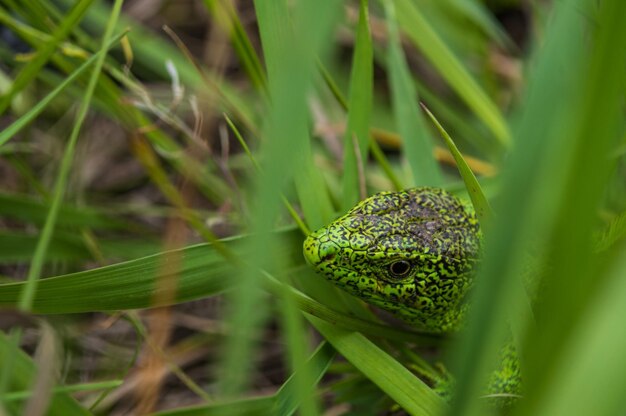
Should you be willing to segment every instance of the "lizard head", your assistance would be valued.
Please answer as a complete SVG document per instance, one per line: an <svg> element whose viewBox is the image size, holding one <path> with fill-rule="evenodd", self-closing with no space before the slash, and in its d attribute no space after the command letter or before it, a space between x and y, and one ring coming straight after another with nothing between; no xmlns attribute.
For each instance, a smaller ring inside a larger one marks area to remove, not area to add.
<svg viewBox="0 0 626 416"><path fill-rule="evenodd" d="M334 284L367 302L389 311L424 330L441 333L456 328L463 309L463 299L471 284L474 266L478 262L481 248L481 233L473 210L451 194L441 189L424 187L398 192L383 192L361 201L345 215L308 236L304 243L304 254L309 264Z"/></svg>

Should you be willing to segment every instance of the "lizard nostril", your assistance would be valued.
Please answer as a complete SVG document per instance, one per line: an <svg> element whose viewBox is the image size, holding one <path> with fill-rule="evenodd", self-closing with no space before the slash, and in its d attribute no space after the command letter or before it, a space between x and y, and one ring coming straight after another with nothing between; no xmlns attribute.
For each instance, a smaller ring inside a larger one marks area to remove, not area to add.
<svg viewBox="0 0 626 416"><path fill-rule="evenodd" d="M329 253L325 255L322 257L322 261L331 261L335 259L336 253L332 252L334 253Z"/></svg>

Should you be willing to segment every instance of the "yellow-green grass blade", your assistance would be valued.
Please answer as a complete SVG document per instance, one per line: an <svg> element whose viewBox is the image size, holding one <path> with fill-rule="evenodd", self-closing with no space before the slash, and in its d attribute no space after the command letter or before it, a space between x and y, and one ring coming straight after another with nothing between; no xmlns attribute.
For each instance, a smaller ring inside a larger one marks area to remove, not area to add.
<svg viewBox="0 0 626 416"><path fill-rule="evenodd" d="M426 127L419 108L417 94L401 45L399 32L396 19L395 7L392 1L386 1L385 6L387 27L389 39L388 48L387 70L389 74L390 80L394 115L397 128L403 140L404 155L408 161L413 177L413 186L441 186L443 182L443 177L434 157L434 145L430 133Z"/></svg>
<svg viewBox="0 0 626 416"><path fill-rule="evenodd" d="M344 155L341 200L342 211L346 211L353 206L361 199L359 192L359 184L361 180L359 173L359 160L363 161L367 160L370 136L369 129L372 108L373 90L373 50L369 24L368 5L368 0L360 0L359 15L351 73L350 86L348 97L348 116L343 149Z"/></svg>
<svg viewBox="0 0 626 416"><path fill-rule="evenodd" d="M75 26L79 24L84 15L93 2L93 0L81 0L76 2L71 10L60 23L58 27L53 32L50 41L43 44L37 45L37 52L35 56L18 74L13 82L10 90L0 98L0 114L4 113L7 108L10 104L14 96L18 93L36 77L41 69L48 61L50 57L57 49L62 41L68 36ZM5 13L0 13L1 17Z"/></svg>
<svg viewBox="0 0 626 416"><path fill-rule="evenodd" d="M465 184L466 189L470 197L476 213L483 226L493 217L493 212L489 203L476 177L458 149L453 140L432 113L424 106L423 108L442 136L449 150L453 156L460 174Z"/></svg>
<svg viewBox="0 0 626 416"><path fill-rule="evenodd" d="M29 389L32 385L37 376L38 371L32 359L14 345L12 340L5 333L0 332L0 362L5 364L10 361L12 366L13 371L8 375L9 378L6 393L8 397L13 392L20 392ZM60 416L65 415L69 416L78 415L88 415L92 414L78 404L75 400L65 393L54 393L50 399L47 414L51 416ZM22 400L13 400L7 401L3 400L3 405L14 414L20 414L22 410Z"/></svg>
<svg viewBox="0 0 626 416"><path fill-rule="evenodd" d="M408 413L415 416L428 415L441 415L446 407L442 399L423 382L378 346L359 333L345 330L310 316L309 319L320 332L331 344L341 354L370 380L403 408Z"/></svg>
<svg viewBox="0 0 626 416"><path fill-rule="evenodd" d="M500 143L505 146L509 146L511 141L509 128L507 123L500 111L463 65L459 61L411 0L394 0L396 6L398 19L402 29L419 48L451 86L491 131Z"/></svg>

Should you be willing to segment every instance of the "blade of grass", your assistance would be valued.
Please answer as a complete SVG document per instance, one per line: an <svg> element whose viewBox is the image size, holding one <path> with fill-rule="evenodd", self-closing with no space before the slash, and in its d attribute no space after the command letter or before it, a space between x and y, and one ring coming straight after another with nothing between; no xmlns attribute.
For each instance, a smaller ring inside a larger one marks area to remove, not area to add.
<svg viewBox="0 0 626 416"><path fill-rule="evenodd" d="M208 406L203 405L156 412L153 416L231 416L235 415L240 416L247 416L270 415L272 411L275 400L273 395L244 398L228 402L218 403Z"/></svg>
<svg viewBox="0 0 626 416"><path fill-rule="evenodd" d="M425 125L422 114L419 110L417 94L401 46L399 33L397 25L395 8L392 1L386 1L385 6L386 19L389 38L387 68L389 74L392 93L393 110L398 130L403 139L404 151L413 175L413 186L420 186L427 185L434 186L441 186L443 182L442 174L434 158L434 145L430 134Z"/></svg>
<svg viewBox="0 0 626 416"><path fill-rule="evenodd" d="M353 144L353 139L356 135L358 142L358 151L364 160L366 158L370 138L369 131L369 124L372 110L373 88L373 51L369 24L368 5L368 0L360 0L358 24L351 73L348 100L348 119L343 143L344 153L342 187L342 211L346 211L357 203L359 199L359 181L357 163L357 156Z"/></svg>
<svg viewBox="0 0 626 416"><path fill-rule="evenodd" d="M556 382L548 385L543 397L543 402L536 407L541 410L536 415L568 415L581 414L608 415L619 414L624 405L623 387L626 383L626 374L623 370L626 366L626 333L623 329L621 318L626 316L626 278L626 257L618 256L612 271L610 280L594 300L589 311L583 316L570 341L564 347L561 353L562 357L555 371Z"/></svg>
<svg viewBox="0 0 626 416"><path fill-rule="evenodd" d="M492 132L502 146L508 147L511 143L511 139L508 125L499 110L443 41L411 0L395 0L396 7L400 25L411 39L438 70L439 72L457 92L460 96Z"/></svg>
<svg viewBox="0 0 626 416"><path fill-rule="evenodd" d="M396 190L400 190L404 188L397 176L393 171L389 162L376 140L370 140L369 142L372 155L380 165L390 181L394 186ZM339 105L346 111L348 111L348 104L346 99L330 73L322 63L318 61L318 67L324 81ZM369 134L376 138L375 128L371 128Z"/></svg>
<svg viewBox="0 0 626 416"><path fill-rule="evenodd" d="M308 318L320 332L333 346L341 354L367 377L411 415L417 416L426 415L440 415L446 408L445 404L439 396L414 375L383 350L359 333L344 330L313 317Z"/></svg>
<svg viewBox="0 0 626 416"><path fill-rule="evenodd" d="M311 1L299 2L293 10L293 23L299 30L292 32L288 23L291 19L279 19L288 15L286 2L269 2L257 1L255 3L268 75L271 106L264 128L264 136L261 161L264 174L258 177L254 201L255 211L252 223L255 236L250 243L249 267L243 268L238 288L232 293L229 320L233 332L224 346L224 360L220 370L220 388L227 397L242 392L248 381L247 372L253 355L250 335L259 330L267 312L259 295L257 268L285 264L284 256L277 250L271 234L280 204L280 195L293 176L300 158L294 155L294 148L298 154L306 144L307 136L301 131L308 123L307 105L306 98L312 85L312 79L316 55L321 54L327 45L340 4L315 4ZM303 354L306 349L306 337L299 328L303 325L290 319L301 319L297 314L289 313L281 316L285 330L302 332L295 335L287 334L290 362L297 374L304 374L296 370L303 364ZM316 414L315 403L311 400L304 400L300 411ZM300 386L307 386L305 374L298 382ZM298 345L294 346L291 340L298 340Z"/></svg>
<svg viewBox="0 0 626 416"><path fill-rule="evenodd" d="M121 380L114 380L110 381L104 381L100 382L84 383L73 385L57 386L53 388L53 394L62 393L68 393L90 391L94 391L113 388L121 386L124 382ZM23 390L25 391L13 391L4 395L3 400L9 401L22 400L32 396L32 391Z"/></svg>
<svg viewBox="0 0 626 416"><path fill-rule="evenodd" d="M207 244L200 244L171 252L166 252L130 261L90 270L41 280L33 302L33 312L46 314L73 313L96 311L111 311L152 307L151 300L154 296L155 282L169 256L182 259L176 297L176 303L213 295L233 286L236 282L232 275L235 269L232 265L224 261L222 255ZM26 283L21 282L0 285L0 305L14 308ZM291 230L280 234L286 241L281 247L286 257L296 256L301 257L301 250L299 246L302 238L297 231ZM222 244L241 258L247 258L246 238L240 237L222 240Z"/></svg>
<svg viewBox="0 0 626 416"><path fill-rule="evenodd" d="M476 213L483 226L493 217L493 211L476 177L451 138L432 113L422 104L424 110L439 131L455 161L460 174L464 182Z"/></svg>
<svg viewBox="0 0 626 416"><path fill-rule="evenodd" d="M527 341L529 359L535 364L529 369L529 382L533 384L528 394L550 401L546 396L549 384L562 382L553 368L560 360L564 347L577 348L570 339L572 332L580 328L585 310L592 307L594 300L613 277L602 267L606 259L594 255L592 238L596 223L598 210L603 204L610 176L614 169L616 160L610 156L619 143L624 126L623 97L626 73L616 62L626 62L626 50L614 46L626 43L626 29L621 23L621 16L626 15L626 3L617 1L597 3L592 1L581 1L578 7L594 19L586 22L583 39L591 39L581 58L577 77L572 84L573 96L569 106L564 108L560 126L560 134L567 138L569 143L567 153L560 147L554 154L564 163L563 152L570 158L565 173L556 171L567 178L559 189L553 223L548 236L550 243L547 255L554 264L544 278L546 283L542 290L542 301L537 308L537 314L545 317L545 335L539 332L536 342ZM611 414L610 402L615 399L613 390L608 390L602 394L607 401L597 409L599 414ZM587 405L583 396L574 396L571 403L563 406ZM581 47L570 40L573 48ZM569 287L564 295L562 287ZM622 343L624 339L617 338L616 342Z"/></svg>
<svg viewBox="0 0 626 416"><path fill-rule="evenodd" d="M76 118L61 164L55 185L50 210L37 247L33 255L33 259L27 277L27 283L22 294L19 306L21 310L30 310L35 293L37 284L43 265L50 240L55 227L58 214L64 194L79 133L88 110L89 106L104 60L105 54L100 54L96 60L92 74ZM102 49L106 49L112 36L115 25L121 9L122 1L117 0L115 4L103 38Z"/></svg>
<svg viewBox="0 0 626 416"><path fill-rule="evenodd" d="M326 342L322 342L316 349L305 365L307 367L306 371L310 374L311 379L314 383L308 387L311 391L307 394L311 394L315 386L321 379L334 359L335 352L331 345ZM296 378L293 374L281 387L275 395L275 403L273 413L274 415L289 416L295 413L298 408L299 399L298 394L301 387L296 384Z"/></svg>
<svg viewBox="0 0 626 416"><path fill-rule="evenodd" d="M601 282L602 276L592 256L591 229L610 166L606 159L617 128L620 87L623 83L623 70L610 62L623 61L623 49L616 58L612 41L623 41L623 32L618 31L618 18L601 20L588 25L580 12L594 3L585 0L573 3L557 3L545 37L533 63L529 89L525 97L523 111L515 130L518 145L508 161L496 218L486 237L486 255L474 295L468 330L458 348L458 391L452 410L457 414L477 415L482 413L474 397L478 396L484 379L506 330L506 318L510 319L514 330L529 324L518 317L520 297L515 294L522 276L531 281L542 279L537 315L543 319L537 330L530 329L524 343L522 366L528 400L521 403L520 414L539 414L539 398L550 392L549 384L564 382L555 378L553 367L562 358L561 349L568 341L570 332ZM547 262L545 270L525 276L530 255L537 262ZM624 13L624 2L606 2L601 7L622 7L620 11L613 9L612 14ZM606 30L614 30L610 42L596 35ZM563 66L571 69L563 73Z"/></svg>

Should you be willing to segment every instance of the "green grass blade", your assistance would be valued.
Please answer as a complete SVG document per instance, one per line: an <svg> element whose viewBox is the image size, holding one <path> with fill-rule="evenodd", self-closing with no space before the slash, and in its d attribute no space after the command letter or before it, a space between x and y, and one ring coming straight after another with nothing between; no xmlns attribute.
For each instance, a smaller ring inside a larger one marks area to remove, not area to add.
<svg viewBox="0 0 626 416"><path fill-rule="evenodd" d="M395 0L397 14L401 27L411 39L438 70L439 72L456 91L459 95L491 131L502 145L509 146L511 139L508 125L499 110L443 41L411 0Z"/></svg>
<svg viewBox="0 0 626 416"><path fill-rule="evenodd" d="M623 329L622 317L626 316L626 258L621 256L612 271L609 281L592 304L590 310L583 316L570 341L564 347L559 357L555 376L556 382L548 386L536 415L612 415L619 414L624 405L623 387L626 383L626 374L623 370L626 366L626 333Z"/></svg>
<svg viewBox="0 0 626 416"><path fill-rule="evenodd" d="M373 95L373 51L370 31L367 0L360 0L359 19L357 30L355 49L353 57L348 100L348 117L344 140L344 153L342 187L342 210L348 210L360 200L359 189L360 178L357 164L359 156L361 160L366 160L368 152L368 144L370 139L369 126L371 116ZM355 137L358 143L358 149L359 155L357 155L354 142Z"/></svg>
<svg viewBox="0 0 626 416"><path fill-rule="evenodd" d="M335 352L331 345L323 341L306 363L306 370L313 383L312 385L308 386L309 392L306 392L310 395L316 385L321 379L334 359ZM299 397L301 387L296 384L296 378L293 374L281 387L276 394L276 399L273 414L284 416L289 416L295 413L298 407Z"/></svg>
<svg viewBox="0 0 626 416"><path fill-rule="evenodd" d="M493 216L493 212L489 203L476 177L451 138L432 113L423 105L425 111L440 133L453 156L460 174L465 184L465 186L470 197L474 208L479 219L484 226Z"/></svg>
<svg viewBox="0 0 626 416"><path fill-rule="evenodd" d="M389 73L392 93L393 109L397 128L403 140L404 154L407 159L413 175L413 186L441 186L443 182L442 174L434 158L434 146L431 135L426 127L419 108L417 95L401 45L397 24L394 3L388 0L385 4L387 28L389 37L387 69Z"/></svg>
<svg viewBox="0 0 626 416"><path fill-rule="evenodd" d="M273 395L247 398L222 403L218 403L208 406L203 405L156 412L153 416L231 416L235 415L240 416L247 416L270 415L274 404L275 400Z"/></svg>
<svg viewBox="0 0 626 416"><path fill-rule="evenodd" d="M157 279L162 278L165 271L162 265L177 259L181 260L181 267L177 272L178 284L175 302L181 302L213 295L233 286L236 282L233 276L235 268L224 261L223 256L208 244L200 244L183 249L171 251L126 262L100 268L41 280L33 301L33 312L46 314L73 313L96 311L110 311L158 306L153 304ZM26 283L21 282L0 285L0 306L16 308L19 295ZM286 231L280 235L286 242L281 246L286 257L295 256L301 257L300 243L302 238L297 231ZM246 258L246 238L234 238L221 241L225 246L236 253L242 258Z"/></svg>
<svg viewBox="0 0 626 416"><path fill-rule="evenodd" d="M413 416L429 415L440 415L446 407L442 399L419 379L383 350L359 333L344 330L310 316L309 319L320 332L333 346L342 355L406 411Z"/></svg>
<svg viewBox="0 0 626 416"><path fill-rule="evenodd" d="M64 153L53 194L53 198L48 217L41 233L41 237L34 253L32 262L27 277L27 283L22 294L19 306L23 310L30 310L45 258L46 252L55 227L58 214L64 194L79 133L88 110L90 101L96 86L106 54L100 54L94 65L94 69L85 92L74 126ZM102 49L106 49L109 43L121 9L122 1L118 0L115 4L103 38Z"/></svg>
<svg viewBox="0 0 626 416"><path fill-rule="evenodd" d="M220 386L225 395L229 396L242 392L248 381L247 373L253 355L250 335L259 330L267 313L259 294L258 270L284 263L285 259L270 237L281 205L281 195L292 178L300 160L299 154L308 141L308 135L302 134L304 126L308 125L307 95L311 89L316 59L326 49L340 5L332 3L321 5L311 1L299 2L292 12L293 24L299 29L292 32L288 21L280 18L288 15L286 2L269 2L257 1L255 3L267 69L271 106L264 128L264 139L261 151L262 170L265 174L257 177L254 199L255 212L252 220L254 237L250 242L250 256L246 259L248 266L242 269L241 281L231 297L229 320L233 332L224 347L225 356L221 368ZM302 354L306 349L306 336L301 334L292 335L289 331L298 331L300 325L291 319L302 319L291 312L282 317L286 331L291 364L295 370L304 362ZM302 411L315 414L315 405L311 400L303 402ZM298 382L306 386L306 376ZM292 345L291 340L297 340L297 345ZM292 301L286 296L285 302Z"/></svg>
<svg viewBox="0 0 626 416"><path fill-rule="evenodd" d="M520 414L541 414L540 402L554 385L568 382L557 378L554 368L562 356L564 346L579 323L579 319L605 280L593 254L592 231L611 167L607 160L624 117L619 112L624 71L613 63L625 61L624 50L615 50L613 44L626 41L623 26L618 23L626 5L622 2L606 2L599 6L606 14L600 14L595 22L587 21L579 11L592 7L593 2L583 0L573 3L557 3L544 40L533 62L529 88L524 99L523 111L515 130L516 148L508 161L495 221L486 238L486 255L474 295L468 330L458 349L459 370L457 398L452 409L456 414L482 415L476 398L480 393L481 386L506 330L506 318L511 322L514 337L524 339L522 367L527 395L533 399L521 403ZM541 278L540 302L536 305L536 316L542 320L535 330L529 317L519 314L522 297L516 296L523 277L527 277L531 290ZM544 267L526 276L529 257ZM590 43L581 49L587 38Z"/></svg>
<svg viewBox="0 0 626 416"><path fill-rule="evenodd" d="M124 381L118 380L114 380L112 381L108 381L88 383L84 383L75 385L63 386L58 386L52 389L52 394L90 391L110 389L118 387L122 385ZM23 400L32 396L32 391L25 390L23 391L13 391L4 395L3 399L7 401Z"/></svg>

